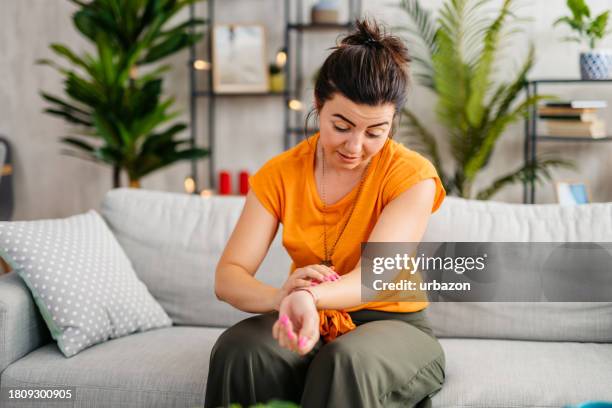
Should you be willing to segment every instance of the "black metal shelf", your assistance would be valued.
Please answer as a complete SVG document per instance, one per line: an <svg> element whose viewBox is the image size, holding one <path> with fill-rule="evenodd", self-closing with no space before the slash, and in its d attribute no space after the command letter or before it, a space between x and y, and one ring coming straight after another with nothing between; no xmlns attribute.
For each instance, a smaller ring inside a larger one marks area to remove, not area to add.
<svg viewBox="0 0 612 408"><path fill-rule="evenodd" d="M608 136L599 138L574 136L543 135L538 133L538 106L533 105L529 110L525 120L524 137L524 164L533 163L536 157L538 142L577 143L612 142L612 136ZM538 95L538 84L551 85L574 84L586 85L599 84L608 84L612 83L612 78L599 80L590 80L571 78L541 78L527 81L524 86L527 94L527 98ZM533 204L535 201L535 179L523 182L523 202Z"/></svg>
<svg viewBox="0 0 612 408"><path fill-rule="evenodd" d="M557 79L535 79L527 81L533 84L537 83L554 84L580 83L593 83L612 82L612 78L608 79L602 79L598 80L592 79L566 79L561 78Z"/></svg>
<svg viewBox="0 0 612 408"><path fill-rule="evenodd" d="M326 23L304 24L297 24L291 23L287 25L287 29L291 30L304 31L318 31L339 30L343 30L350 29L353 24L351 23Z"/></svg>
<svg viewBox="0 0 612 408"><path fill-rule="evenodd" d="M552 142L588 142L586 143L595 142L612 142L612 136L607 136L598 138L577 136L565 136L543 135L536 135L536 139L540 141L547 142L547 141Z"/></svg>
<svg viewBox="0 0 612 408"><path fill-rule="evenodd" d="M192 94L196 97L255 97L278 96L288 96L288 92L248 92L230 93L228 92L222 93L206 90L196 91Z"/></svg>
<svg viewBox="0 0 612 408"><path fill-rule="evenodd" d="M208 107L208 115L206 140L211 154L207 157L209 178L208 188L214 189L216 185L215 172L215 107L217 98L262 97L275 97L282 96L284 104L284 148L287 149L301 140L305 129L299 125L299 116L302 112L289 109L289 102L294 99L301 101L304 77L303 73L302 58L304 33L348 30L353 27L353 23L304 23L303 8L303 0L284 0L284 25L283 48L287 54L287 60L284 67L285 81L285 92L256 92L220 93L198 86L197 70L194 66L196 59L196 44L191 46L188 60L190 72L190 140L192 147L196 147L196 137L198 133L196 124L197 106L198 100L205 99ZM215 20L215 0L207 0L207 9L206 13L208 53L207 57L210 67L207 71L207 83L210 87L213 82L212 77L212 30ZM346 0L348 4L348 21L354 21L361 13L361 0ZM191 175L195 183L195 194L200 189L197 172L197 160L192 160ZM195 4L191 4L189 8L191 19L196 17ZM307 134L315 133L318 129L308 129Z"/></svg>

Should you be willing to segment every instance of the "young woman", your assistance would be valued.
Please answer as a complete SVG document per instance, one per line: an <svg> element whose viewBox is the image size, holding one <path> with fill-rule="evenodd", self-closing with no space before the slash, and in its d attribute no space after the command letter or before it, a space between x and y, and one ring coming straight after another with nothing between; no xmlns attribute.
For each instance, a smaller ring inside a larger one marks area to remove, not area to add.
<svg viewBox="0 0 612 408"><path fill-rule="evenodd" d="M250 180L250 189L243 211L220 259L216 272L215 289L217 297L239 309L257 314L227 329L218 339L211 353L205 407L215 407L238 403L244 406L276 399L295 401L305 408L340 407L400 407L427 406L444 381L445 357L424 316L425 302L361 302L360 251L362 242L420 242L431 214L439 208L446 194L435 169L428 159L392 140L397 119L406 100L409 77L409 55L401 39L386 33L375 21L357 21L356 30L345 37L324 62L315 85L315 108L320 130L293 148L269 160ZM279 223L283 223L283 244L293 261L288 279L280 289L260 283L254 276L276 234Z"/></svg>

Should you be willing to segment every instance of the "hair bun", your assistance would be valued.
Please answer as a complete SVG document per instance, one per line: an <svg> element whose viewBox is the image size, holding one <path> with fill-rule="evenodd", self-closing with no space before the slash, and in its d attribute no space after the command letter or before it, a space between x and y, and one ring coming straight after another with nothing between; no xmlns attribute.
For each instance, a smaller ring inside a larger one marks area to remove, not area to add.
<svg viewBox="0 0 612 408"><path fill-rule="evenodd" d="M377 45L375 46L384 45L382 41L385 33L381 29L379 25L374 22L367 19L357 19L355 22L353 31L342 39L341 44L348 45Z"/></svg>
<svg viewBox="0 0 612 408"><path fill-rule="evenodd" d="M384 27L373 20L366 18L355 20L354 29L340 41L340 47L347 46L362 46L378 50L384 50L388 52L396 63L401 66L411 61L408 51L406 46L400 38L386 32Z"/></svg>

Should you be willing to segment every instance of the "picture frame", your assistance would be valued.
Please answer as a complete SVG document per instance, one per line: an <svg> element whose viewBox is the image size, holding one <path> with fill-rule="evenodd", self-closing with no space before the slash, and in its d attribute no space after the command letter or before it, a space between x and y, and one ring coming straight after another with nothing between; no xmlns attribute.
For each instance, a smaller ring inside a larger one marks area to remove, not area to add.
<svg viewBox="0 0 612 408"><path fill-rule="evenodd" d="M588 187L584 182L569 180L555 182L555 191L558 203L562 205L573 205L586 204L590 202L590 193Z"/></svg>
<svg viewBox="0 0 612 408"><path fill-rule="evenodd" d="M241 23L239 24L215 24L213 28L212 42L213 62L213 91L217 93L267 93L269 88L269 78L268 65L266 61L266 31L264 25L255 23Z"/></svg>

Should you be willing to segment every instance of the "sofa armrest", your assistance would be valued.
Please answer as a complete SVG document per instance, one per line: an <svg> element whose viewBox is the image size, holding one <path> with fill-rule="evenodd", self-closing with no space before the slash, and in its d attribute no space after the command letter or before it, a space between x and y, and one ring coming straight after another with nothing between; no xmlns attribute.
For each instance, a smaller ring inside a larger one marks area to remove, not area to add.
<svg viewBox="0 0 612 408"><path fill-rule="evenodd" d="M51 336L26 285L16 272L0 275L0 374L8 366L30 352L51 341Z"/></svg>

